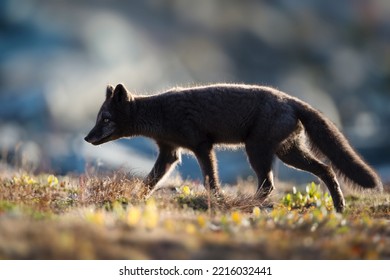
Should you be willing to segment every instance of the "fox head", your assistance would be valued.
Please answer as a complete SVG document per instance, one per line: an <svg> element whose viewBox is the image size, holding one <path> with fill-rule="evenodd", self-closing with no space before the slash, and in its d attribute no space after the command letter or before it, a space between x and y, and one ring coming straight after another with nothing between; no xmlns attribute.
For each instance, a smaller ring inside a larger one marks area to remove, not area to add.
<svg viewBox="0 0 390 280"><path fill-rule="evenodd" d="M129 107L134 99L122 84L118 84L115 88L109 84L107 87L106 94L106 98L98 113L96 123L92 129L84 139L88 142L94 145L99 145L125 136L128 122L130 111Z"/></svg>

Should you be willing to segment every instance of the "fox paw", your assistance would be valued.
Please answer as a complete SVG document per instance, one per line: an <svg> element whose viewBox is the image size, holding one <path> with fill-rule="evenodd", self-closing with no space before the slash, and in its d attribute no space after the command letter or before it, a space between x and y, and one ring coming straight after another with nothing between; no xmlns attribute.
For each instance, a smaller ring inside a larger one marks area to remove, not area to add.
<svg viewBox="0 0 390 280"><path fill-rule="evenodd" d="M261 188L257 190L255 194L255 198L262 201L268 198L272 192L274 188L275 187L272 187L268 188Z"/></svg>

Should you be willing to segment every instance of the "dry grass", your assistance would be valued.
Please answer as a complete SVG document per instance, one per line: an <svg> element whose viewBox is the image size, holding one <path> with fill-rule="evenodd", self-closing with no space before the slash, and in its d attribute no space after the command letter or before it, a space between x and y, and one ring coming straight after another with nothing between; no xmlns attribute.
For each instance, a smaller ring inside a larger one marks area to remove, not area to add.
<svg viewBox="0 0 390 280"><path fill-rule="evenodd" d="M326 196L318 190L316 203L306 200L286 202L284 190L274 194L268 201L260 203L250 197L254 190L253 182L241 182L236 186L227 186L223 197L210 196L201 185L191 182L176 182L145 196L143 184L137 179L122 173L117 173L104 176L56 177L48 174L3 176L0 180L0 259L260 259L390 259L390 194L352 193L348 195L346 214L338 215L326 205ZM292 185L284 189L291 193ZM290 208L296 202L299 207ZM295 199L299 196L290 195Z"/></svg>

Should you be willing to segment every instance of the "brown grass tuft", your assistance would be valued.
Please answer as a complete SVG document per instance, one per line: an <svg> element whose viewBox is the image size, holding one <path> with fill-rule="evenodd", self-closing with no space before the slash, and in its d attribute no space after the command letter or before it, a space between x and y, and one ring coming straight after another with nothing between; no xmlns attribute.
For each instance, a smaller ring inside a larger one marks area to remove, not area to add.
<svg viewBox="0 0 390 280"><path fill-rule="evenodd" d="M86 206L94 205L100 207L108 203L112 203L116 201L128 202L141 200L145 194L145 187L141 181L124 173L117 172L111 175L113 176L97 177L80 177L79 188L79 205Z"/></svg>

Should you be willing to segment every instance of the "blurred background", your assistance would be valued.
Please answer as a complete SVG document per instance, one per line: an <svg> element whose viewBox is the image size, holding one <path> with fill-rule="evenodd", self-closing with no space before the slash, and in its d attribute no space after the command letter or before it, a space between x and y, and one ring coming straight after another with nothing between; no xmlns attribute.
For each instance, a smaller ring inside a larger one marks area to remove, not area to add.
<svg viewBox="0 0 390 280"><path fill-rule="evenodd" d="M93 126L100 106L104 99L106 84L124 83L131 92L145 94L161 92L175 86L188 86L221 82L260 84L276 87L308 102L329 116L342 130L367 161L376 168L385 182L390 182L390 1L384 0L313 1L309 0L236 1L232 0L147 0L141 1L97 0L1 0L0 5L0 161L3 168L24 168L34 172L82 173L91 168L96 170L125 169L144 176L151 168L157 155L157 149L153 142L143 138L125 139L95 147L84 142L83 138ZM218 151L220 176L223 183L235 183L238 177L245 179L252 174L243 151ZM195 159L184 155L182 165L176 170L183 178L200 179L201 175ZM305 173L291 170L276 160L275 172L278 179L298 182L307 179Z"/></svg>

